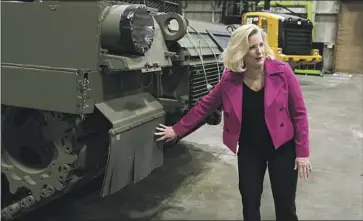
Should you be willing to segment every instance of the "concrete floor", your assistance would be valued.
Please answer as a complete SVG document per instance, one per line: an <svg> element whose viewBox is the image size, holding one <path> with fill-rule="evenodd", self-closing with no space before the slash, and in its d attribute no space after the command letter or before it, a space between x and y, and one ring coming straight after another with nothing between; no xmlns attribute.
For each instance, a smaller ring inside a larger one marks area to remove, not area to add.
<svg viewBox="0 0 363 221"><path fill-rule="evenodd" d="M189 136L179 145L166 151L164 165L144 181L129 187L120 193L104 199L99 199L98 185L96 181L91 188L78 191L43 208L26 216L22 220L37 220L48 221L65 220L92 221L101 220L106 221L132 219L167 220L242 220L241 207L241 200L238 192L236 158L223 145L221 139L222 124L218 126L205 126ZM297 201L299 219L304 220L363 220L362 192L363 180L362 162L363 134L363 76L335 75L327 75L322 78L311 76L299 76L307 102L311 133L311 146L313 169L312 177L307 181L299 181ZM274 219L274 208L267 172L266 177L261 209L263 219Z"/></svg>

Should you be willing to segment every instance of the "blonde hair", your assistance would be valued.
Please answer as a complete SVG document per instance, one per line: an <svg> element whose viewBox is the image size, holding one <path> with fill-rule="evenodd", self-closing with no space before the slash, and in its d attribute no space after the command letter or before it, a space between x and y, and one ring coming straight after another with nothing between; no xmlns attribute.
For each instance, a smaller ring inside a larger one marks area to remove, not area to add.
<svg viewBox="0 0 363 221"><path fill-rule="evenodd" d="M235 72L244 72L246 69L243 59L249 50L249 45L248 41L249 37L255 34L261 34L264 42L264 49L265 55L272 59L275 57L273 51L268 44L267 40L267 36L265 32L260 28L256 25L252 24L247 24L239 27L233 31L230 39L227 46L222 55L223 60L225 68L227 68Z"/></svg>

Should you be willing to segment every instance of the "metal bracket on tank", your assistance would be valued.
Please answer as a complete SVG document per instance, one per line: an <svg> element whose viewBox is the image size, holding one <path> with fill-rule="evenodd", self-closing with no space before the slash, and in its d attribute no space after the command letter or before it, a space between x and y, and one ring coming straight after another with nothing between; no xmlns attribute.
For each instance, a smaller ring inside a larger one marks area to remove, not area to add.
<svg viewBox="0 0 363 221"><path fill-rule="evenodd" d="M89 85L88 72L84 72L83 70L77 70L77 75L79 78L78 82L77 83L77 88L79 92L79 94L77 97L78 101L77 108L79 114L82 120L84 120L84 110L90 106L87 103L88 98L89 100L88 92L92 91L91 90L89 87Z"/></svg>
<svg viewBox="0 0 363 221"><path fill-rule="evenodd" d="M188 22L188 20L178 14L173 12L168 12L170 13L162 13L155 15L154 16L154 17L158 23L163 33L164 37L166 41L177 41L184 37L184 36L187 32ZM170 30L169 25L169 23L173 20L175 20L178 24L178 29L176 30Z"/></svg>

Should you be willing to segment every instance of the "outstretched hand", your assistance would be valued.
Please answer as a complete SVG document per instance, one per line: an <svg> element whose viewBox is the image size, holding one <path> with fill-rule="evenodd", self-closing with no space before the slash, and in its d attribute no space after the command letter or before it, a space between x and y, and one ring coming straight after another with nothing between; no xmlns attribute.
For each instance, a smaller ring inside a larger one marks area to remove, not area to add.
<svg viewBox="0 0 363 221"><path fill-rule="evenodd" d="M166 140L166 142L170 142L175 140L177 138L177 134L175 132L172 127L163 125L164 124L159 124L159 127L156 127L156 128L158 132L153 133L157 136L161 136L155 141L161 141Z"/></svg>

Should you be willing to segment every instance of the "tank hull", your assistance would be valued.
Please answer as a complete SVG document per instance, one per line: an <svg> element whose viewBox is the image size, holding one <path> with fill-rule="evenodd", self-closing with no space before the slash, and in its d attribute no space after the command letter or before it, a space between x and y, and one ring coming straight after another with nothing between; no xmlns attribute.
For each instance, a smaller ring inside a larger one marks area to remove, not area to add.
<svg viewBox="0 0 363 221"><path fill-rule="evenodd" d="M196 21L190 21L175 13L156 12L143 5L121 3L117 4L110 1L99 1L77 2L67 1L47 2L10 2L2 1L2 68L1 72L2 136L2 219L11 220L53 200L101 175L103 179L100 197L105 197L122 190L125 186L141 181L163 164L163 151L164 143L155 141L154 132L158 124L170 124L181 118L203 96L219 81L223 68L219 56L223 50L223 45L214 38L212 32L218 30L226 30L224 26L213 25L205 26ZM218 124L215 115L206 117L200 124ZM169 20L176 20L179 28L170 31L167 27ZM202 41L202 45L194 45L195 41ZM206 81L200 81L200 75L205 76Z"/></svg>

